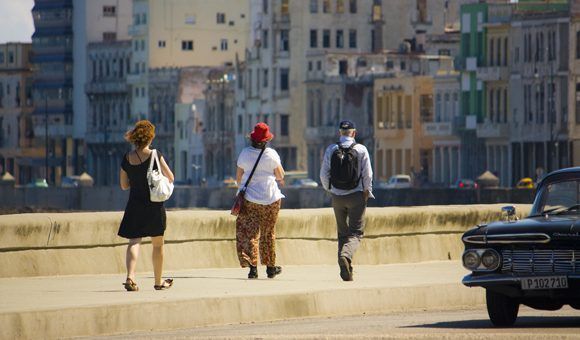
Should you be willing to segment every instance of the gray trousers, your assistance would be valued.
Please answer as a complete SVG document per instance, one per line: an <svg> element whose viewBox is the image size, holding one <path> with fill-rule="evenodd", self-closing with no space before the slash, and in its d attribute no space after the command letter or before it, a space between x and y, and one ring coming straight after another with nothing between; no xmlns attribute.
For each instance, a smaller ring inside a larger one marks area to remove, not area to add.
<svg viewBox="0 0 580 340"><path fill-rule="evenodd" d="M337 224L338 242L338 257L344 256L351 261L354 254L359 246L364 233L364 215L366 208L366 203L362 190L348 195L332 195L332 204Z"/></svg>

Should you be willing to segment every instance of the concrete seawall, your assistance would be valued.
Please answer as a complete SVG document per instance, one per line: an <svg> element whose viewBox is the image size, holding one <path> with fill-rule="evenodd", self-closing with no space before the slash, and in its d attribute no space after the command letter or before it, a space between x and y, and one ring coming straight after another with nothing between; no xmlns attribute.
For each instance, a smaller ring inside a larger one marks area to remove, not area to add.
<svg viewBox="0 0 580 340"><path fill-rule="evenodd" d="M52 213L9 215L0 216L0 277L121 273L125 271L124 256L126 241L116 235L122 212L100 213ZM463 249L460 237L461 233L479 223L499 219L501 204L489 205L439 206L370 208L367 213L365 239L355 259L355 264L380 264L401 263L440 260L459 260ZM170 270L237 267L238 263L235 251L235 220L228 211L197 210L193 211L168 211L168 228L166 234L166 256L165 269ZM278 263L286 265L313 264L336 264L336 233L334 216L330 208L316 209L282 209L277 226L277 245ZM150 245L146 239L138 265L140 271L151 271ZM530 205L518 205L518 214L525 214L529 211Z"/></svg>
<svg viewBox="0 0 580 340"><path fill-rule="evenodd" d="M118 186L106 187L50 188L24 188L4 187L0 186L0 209L15 209L24 207L45 208L82 211L118 211L124 209L128 196L128 192L123 192ZM534 190L502 188L479 190L463 190L444 188L433 188L429 189L375 189L374 194L377 198L369 201L369 205L375 207L398 206L437 205L466 204L489 204L505 202L522 203L531 203L534 197ZM212 209L230 209L235 192L234 188L205 188L182 186L177 186L170 200L166 201L166 206L172 208L181 208L200 207ZM330 197L322 188L283 188L282 190L286 197L283 202L283 207L289 209L330 207Z"/></svg>

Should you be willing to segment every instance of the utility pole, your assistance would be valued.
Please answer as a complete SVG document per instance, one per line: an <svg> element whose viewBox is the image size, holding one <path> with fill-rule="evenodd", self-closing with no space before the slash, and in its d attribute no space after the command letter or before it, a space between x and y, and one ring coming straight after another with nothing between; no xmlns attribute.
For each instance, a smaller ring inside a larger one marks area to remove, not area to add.
<svg viewBox="0 0 580 340"><path fill-rule="evenodd" d="M49 173L48 156L49 152L48 135L48 113L47 109L48 105L47 103L48 99L47 95L45 93L45 105L44 109L45 117L45 173L47 184L49 181Z"/></svg>

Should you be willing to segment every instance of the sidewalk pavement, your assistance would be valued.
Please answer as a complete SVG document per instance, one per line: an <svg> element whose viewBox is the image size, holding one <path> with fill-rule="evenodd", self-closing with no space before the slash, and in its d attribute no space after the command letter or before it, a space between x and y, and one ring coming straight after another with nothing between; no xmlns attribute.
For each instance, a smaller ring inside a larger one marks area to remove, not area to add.
<svg viewBox="0 0 580 340"><path fill-rule="evenodd" d="M124 275L95 275L12 278L0 279L0 338L56 338L76 336L113 334L152 330L166 330L201 326L276 320L294 318L351 315L427 309L442 309L479 305L484 303L484 293L482 289L463 287L460 279L467 273L457 261L383 265L355 266L353 283L340 280L338 266L283 266L283 273L274 279L267 279L264 267L259 267L259 280L247 280L247 269L234 268L222 269L199 269L169 272L163 276L175 278L174 286L170 290L154 291L152 273L137 274L138 292L126 292L122 286Z"/></svg>

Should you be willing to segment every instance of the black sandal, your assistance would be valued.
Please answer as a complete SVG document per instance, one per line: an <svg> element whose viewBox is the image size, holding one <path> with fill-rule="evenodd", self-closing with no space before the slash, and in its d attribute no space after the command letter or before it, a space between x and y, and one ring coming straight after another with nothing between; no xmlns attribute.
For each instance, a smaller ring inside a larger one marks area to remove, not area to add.
<svg viewBox="0 0 580 340"><path fill-rule="evenodd" d="M137 285L132 279L128 278L127 278L125 283L122 283L127 291L138 291L139 289Z"/></svg>
<svg viewBox="0 0 580 340"><path fill-rule="evenodd" d="M163 281L161 285L154 285L154 289L157 290L162 290L169 289L173 284L173 279L167 279Z"/></svg>

